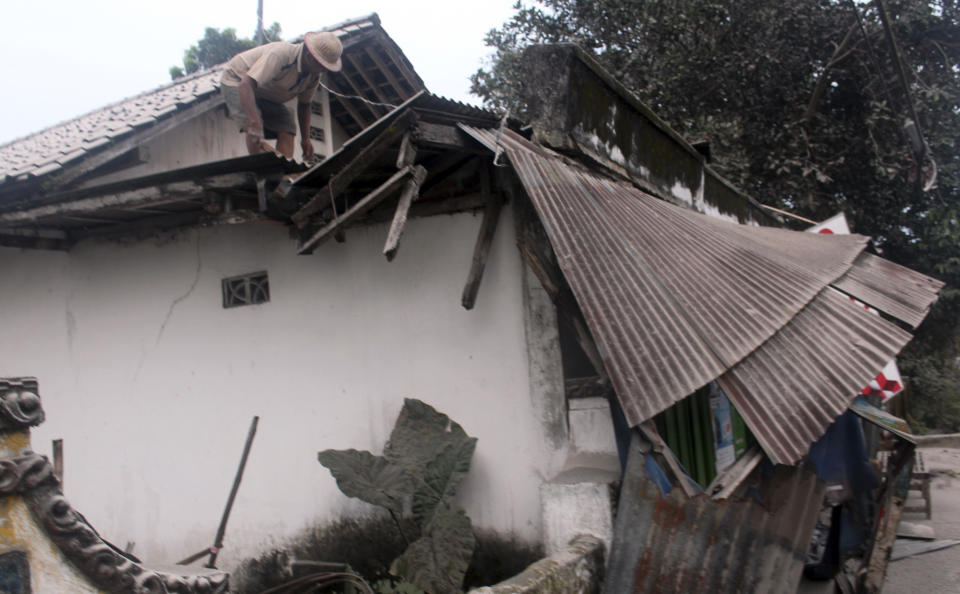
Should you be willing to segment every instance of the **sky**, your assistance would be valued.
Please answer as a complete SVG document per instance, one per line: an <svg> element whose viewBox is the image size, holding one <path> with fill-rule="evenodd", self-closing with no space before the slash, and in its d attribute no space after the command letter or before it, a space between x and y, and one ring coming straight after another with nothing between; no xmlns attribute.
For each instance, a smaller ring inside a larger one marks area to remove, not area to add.
<svg viewBox="0 0 960 594"><path fill-rule="evenodd" d="M5 83L0 93L0 143L4 143L168 82L170 66L181 64L183 51L202 37L206 27L234 27L240 36L253 37L256 25L257 0L26 0L4 3L5 30L0 39L0 54L7 56ZM376 11L385 30L401 48L432 93L477 105L480 100L470 95L468 78L492 51L483 44L484 35L510 18L515 0L350 0L343 2L295 0L264 0L264 26L279 21L284 39Z"/></svg>

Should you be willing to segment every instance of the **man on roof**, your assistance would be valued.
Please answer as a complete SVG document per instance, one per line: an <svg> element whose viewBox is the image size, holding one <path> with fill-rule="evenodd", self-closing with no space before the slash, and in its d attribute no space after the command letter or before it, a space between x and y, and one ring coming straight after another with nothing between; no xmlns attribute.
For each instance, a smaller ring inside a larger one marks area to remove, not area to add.
<svg viewBox="0 0 960 594"><path fill-rule="evenodd" d="M221 90L231 116L245 136L246 145L250 154L273 150L263 139L276 138L276 151L288 158L293 157L297 126L290 111L284 104L297 97L296 121L299 125L303 157L305 161L313 157L314 150L310 137L311 103L322 73L327 71L336 72L341 69L342 44L334 33L323 31L306 33L302 43L273 42L239 53L229 61L221 77Z"/></svg>

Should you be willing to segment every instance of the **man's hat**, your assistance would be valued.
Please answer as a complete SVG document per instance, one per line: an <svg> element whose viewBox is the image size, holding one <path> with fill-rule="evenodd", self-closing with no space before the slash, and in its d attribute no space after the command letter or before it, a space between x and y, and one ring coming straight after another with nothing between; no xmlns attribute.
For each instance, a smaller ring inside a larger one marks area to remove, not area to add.
<svg viewBox="0 0 960 594"><path fill-rule="evenodd" d="M327 69L336 72L342 69L341 56L343 48L341 42L334 33L327 31L309 32L304 35L304 45L315 59Z"/></svg>

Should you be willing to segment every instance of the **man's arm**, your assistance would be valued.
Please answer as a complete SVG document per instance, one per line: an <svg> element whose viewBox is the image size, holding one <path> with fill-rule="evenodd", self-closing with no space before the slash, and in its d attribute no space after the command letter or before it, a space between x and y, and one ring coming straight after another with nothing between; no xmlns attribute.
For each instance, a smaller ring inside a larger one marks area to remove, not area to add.
<svg viewBox="0 0 960 594"><path fill-rule="evenodd" d="M242 78L238 88L238 93L242 109L243 109L247 118L247 123L245 131L246 135L246 143L250 154L262 152L263 124L259 111L256 106L255 93L257 86L257 82L246 73Z"/></svg>
<svg viewBox="0 0 960 594"><path fill-rule="evenodd" d="M310 138L310 128L312 117L311 103L298 100L297 105L297 113L301 139L301 145L303 156L303 160L306 161L312 158L314 153L314 148Z"/></svg>

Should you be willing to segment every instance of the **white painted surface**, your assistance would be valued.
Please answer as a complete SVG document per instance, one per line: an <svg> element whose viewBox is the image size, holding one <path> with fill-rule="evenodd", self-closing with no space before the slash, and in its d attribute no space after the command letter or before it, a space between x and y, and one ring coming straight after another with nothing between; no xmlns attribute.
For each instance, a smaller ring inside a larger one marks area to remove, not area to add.
<svg viewBox="0 0 960 594"><path fill-rule="evenodd" d="M247 155L244 137L237 129L237 124L227 116L226 106L221 105L175 127L171 130L143 144L140 150L143 163L105 175L98 176L84 183L81 187L97 186L103 184ZM322 105L323 114L312 114L312 126L325 129L325 141L312 140L317 155L328 155L344 141L345 137L339 124L329 117L329 99L325 90L316 97ZM302 161L299 128L295 143L294 158ZM296 99L286 104L296 122ZM269 145L275 146L276 140L269 140Z"/></svg>
<svg viewBox="0 0 960 594"><path fill-rule="evenodd" d="M538 489L543 478L555 475L557 457L545 436L542 407L530 390L521 283L522 272L510 210L504 210L475 309L468 312L459 303L481 217L469 214L410 220L396 261L388 264L381 254L386 225L348 231L346 244L323 244L313 256L297 256L287 228L266 223L204 229L137 243L82 242L68 254L0 248L0 282L4 292L0 323L6 333L0 352L0 376L37 375L48 421L33 436L36 450L49 453L50 439L64 439L65 494L107 539L120 544L135 540L137 554L150 563L170 563L211 544L234 474L251 417L261 415L260 427L228 529L221 567L229 569L240 557L253 554L315 521L347 509L360 512L370 507L342 496L329 473L316 460L317 450L353 448L381 451L405 397L418 397L461 423L479 442L470 473L460 488L462 502L476 525L514 534L524 540L540 540L541 526ZM220 279L261 269L270 273L270 304L222 309Z"/></svg>
<svg viewBox="0 0 960 594"><path fill-rule="evenodd" d="M544 549L548 556L562 551L577 534L588 534L603 540L607 552L609 552L613 537L614 499L614 485L619 477L619 473L583 468L578 468L567 471L541 487L543 515Z"/></svg>
<svg viewBox="0 0 960 594"><path fill-rule="evenodd" d="M609 403L605 397L573 398L569 403L569 420L572 455L581 454L607 454L613 456L617 456L617 449Z"/></svg>

